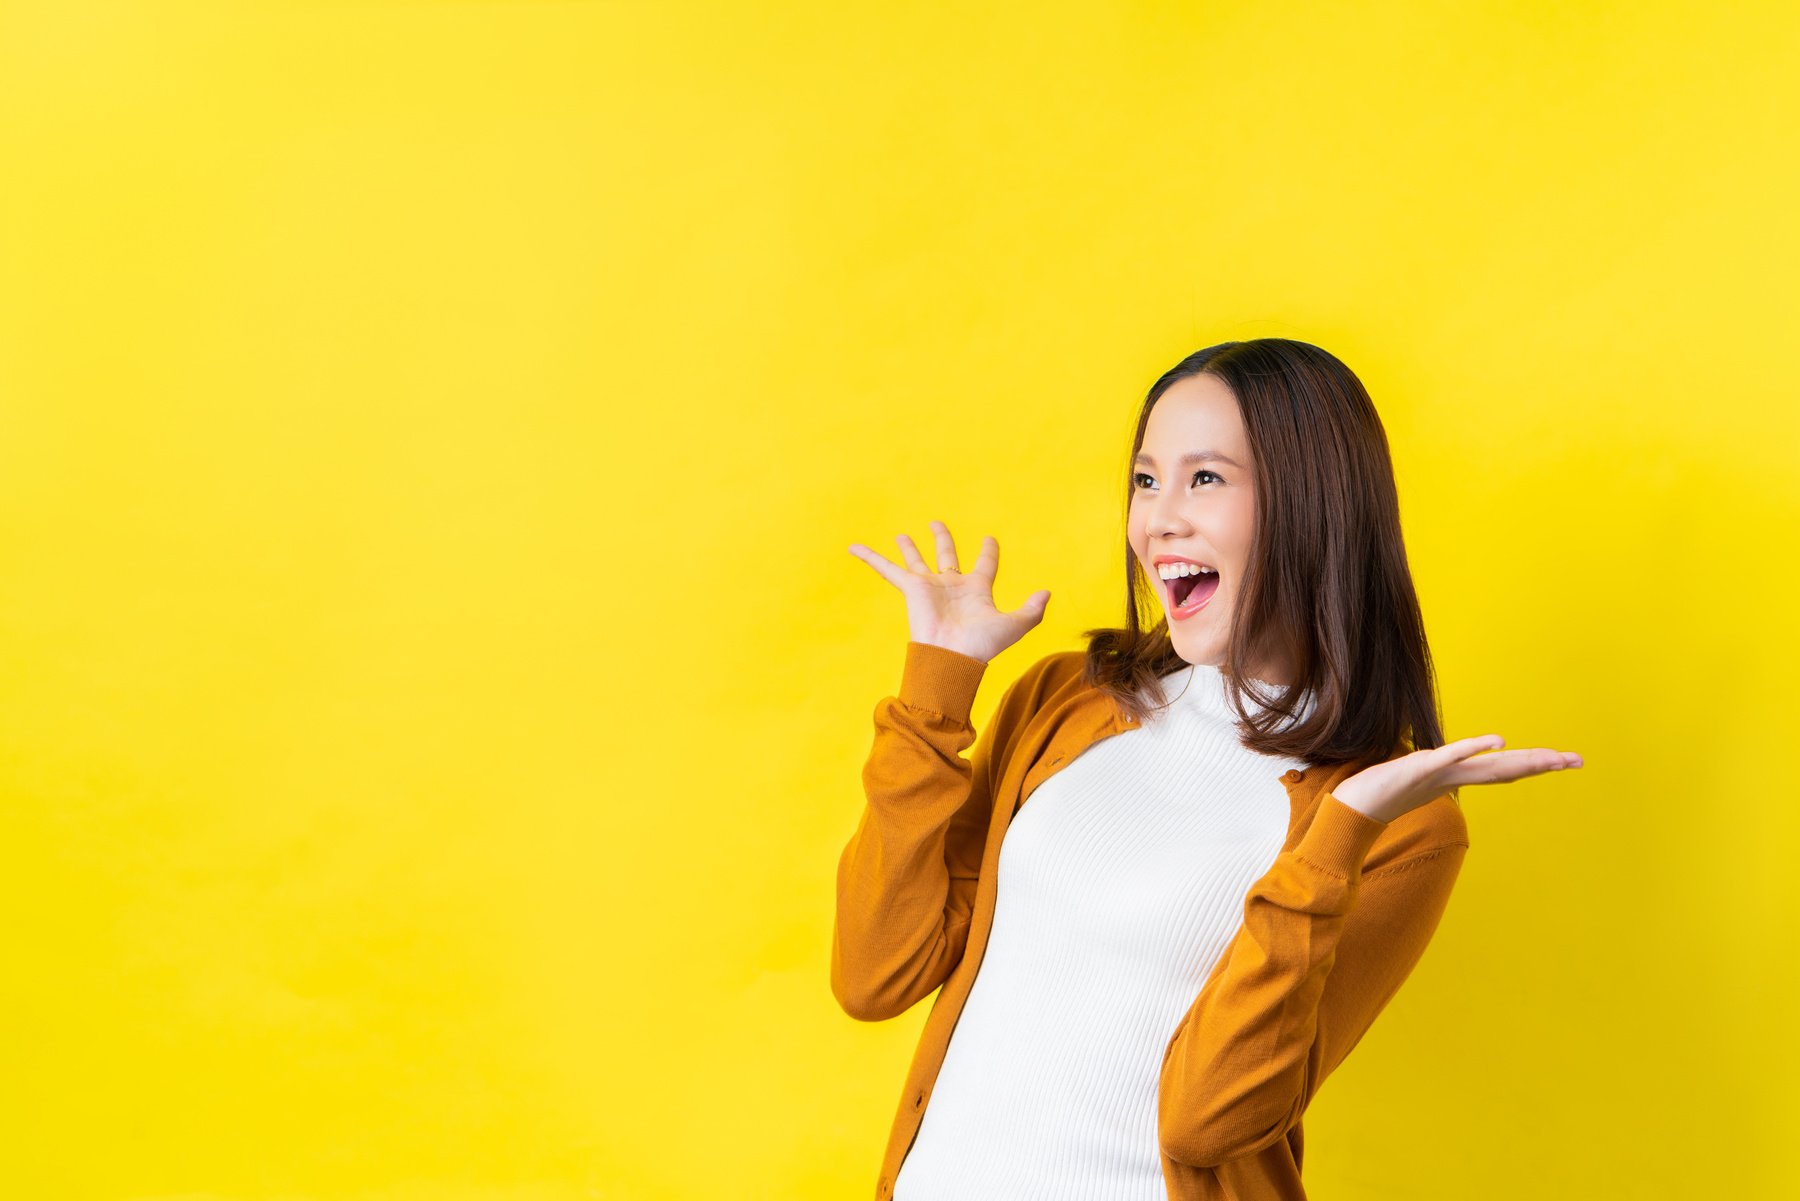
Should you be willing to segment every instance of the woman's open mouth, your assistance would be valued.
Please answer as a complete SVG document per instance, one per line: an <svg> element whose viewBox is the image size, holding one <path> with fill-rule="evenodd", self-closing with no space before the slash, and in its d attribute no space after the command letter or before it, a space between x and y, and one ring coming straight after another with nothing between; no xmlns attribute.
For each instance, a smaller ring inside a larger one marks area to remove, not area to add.
<svg viewBox="0 0 1800 1201"><path fill-rule="evenodd" d="M1163 581L1168 598L1171 617L1177 621L1193 615L1203 609L1218 590L1221 576L1216 572L1206 572Z"/></svg>

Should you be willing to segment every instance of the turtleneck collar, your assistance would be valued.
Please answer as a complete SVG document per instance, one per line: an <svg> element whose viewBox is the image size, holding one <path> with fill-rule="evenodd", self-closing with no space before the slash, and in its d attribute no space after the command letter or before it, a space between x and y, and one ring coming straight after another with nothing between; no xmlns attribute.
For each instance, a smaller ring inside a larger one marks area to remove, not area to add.
<svg viewBox="0 0 1800 1201"><path fill-rule="evenodd" d="M1226 680L1223 671L1217 666L1202 664L1190 664L1160 678L1171 710L1180 710L1219 715L1233 714L1226 692ZM1258 706L1256 698L1248 689L1252 686L1264 695L1281 695L1284 686L1248 678L1243 695L1245 703L1253 712L1268 706ZM1313 698L1309 697L1303 701L1299 715L1302 719L1313 710Z"/></svg>

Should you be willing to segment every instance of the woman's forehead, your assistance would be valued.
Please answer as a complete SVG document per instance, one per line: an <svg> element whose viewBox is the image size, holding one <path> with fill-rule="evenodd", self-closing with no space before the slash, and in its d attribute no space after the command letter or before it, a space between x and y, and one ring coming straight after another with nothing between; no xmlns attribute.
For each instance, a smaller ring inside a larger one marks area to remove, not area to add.
<svg viewBox="0 0 1800 1201"><path fill-rule="evenodd" d="M1243 463L1248 461L1247 437L1240 409L1234 395L1222 381L1210 375L1199 375L1177 381L1166 390L1153 407L1146 425L1143 449L1155 457L1209 449Z"/></svg>
<svg viewBox="0 0 1800 1201"><path fill-rule="evenodd" d="M1164 431L1146 431L1143 443L1134 459L1134 463L1158 468L1183 467L1193 464L1216 463L1246 470L1251 466L1251 459L1241 434L1235 438L1225 436L1214 427L1190 427Z"/></svg>

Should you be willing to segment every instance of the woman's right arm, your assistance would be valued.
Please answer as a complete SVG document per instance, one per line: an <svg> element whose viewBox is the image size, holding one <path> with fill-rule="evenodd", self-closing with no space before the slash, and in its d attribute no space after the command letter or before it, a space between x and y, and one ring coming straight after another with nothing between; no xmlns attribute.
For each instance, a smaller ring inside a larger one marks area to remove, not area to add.
<svg viewBox="0 0 1800 1201"><path fill-rule="evenodd" d="M970 709L987 665L984 660L913 640L908 644L899 692L876 704L874 742L862 774L866 803L859 825L839 858L831 965L831 989L844 1011L861 1021L895 1018L940 986L962 959L1006 745L1024 722L1024 702L1037 690L1028 683L1047 661L1042 659L1009 688L979 740L969 723ZM961 755L974 742L971 759Z"/></svg>
<svg viewBox="0 0 1800 1201"><path fill-rule="evenodd" d="M999 611L992 600L999 546L990 535L968 574L960 572L953 538L942 522L933 522L938 564L934 573L907 535L897 537L907 565L897 565L858 543L849 547L904 596L910 633L899 694L881 699L874 712L875 738L862 774L867 805L838 864L831 967L832 992L848 1015L868 1022L895 1017L942 984L963 956L1004 749L1022 724L1036 688L1019 686L1041 672L1042 659L1005 693L986 734L978 741L969 721L972 704L988 663L1042 620L1050 593L1039 589L1016 611ZM972 762L961 755L974 742Z"/></svg>
<svg viewBox="0 0 1800 1201"><path fill-rule="evenodd" d="M874 741L862 773L866 802L858 827L839 858L831 967L832 990L843 1009L858 1020L877 1021L897 1016L940 985L961 958L970 919L993 789L991 739L980 740L971 763L960 754L976 739L968 717L986 662L936 646L911 640L908 644L899 692L876 703Z"/></svg>

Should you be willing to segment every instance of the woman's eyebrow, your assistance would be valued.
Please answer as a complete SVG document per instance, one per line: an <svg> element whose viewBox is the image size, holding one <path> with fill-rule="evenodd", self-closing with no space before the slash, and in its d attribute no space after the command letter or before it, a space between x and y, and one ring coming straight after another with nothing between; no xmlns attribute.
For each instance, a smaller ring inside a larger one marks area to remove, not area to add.
<svg viewBox="0 0 1800 1201"><path fill-rule="evenodd" d="M1178 461L1177 466L1185 466L1191 463L1210 461L1224 462L1234 467L1242 468L1242 464L1215 450L1201 450L1184 453ZM1153 457L1147 453L1141 452L1135 456L1134 465L1147 464L1153 467L1156 465Z"/></svg>

